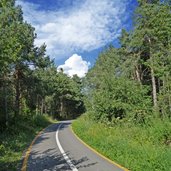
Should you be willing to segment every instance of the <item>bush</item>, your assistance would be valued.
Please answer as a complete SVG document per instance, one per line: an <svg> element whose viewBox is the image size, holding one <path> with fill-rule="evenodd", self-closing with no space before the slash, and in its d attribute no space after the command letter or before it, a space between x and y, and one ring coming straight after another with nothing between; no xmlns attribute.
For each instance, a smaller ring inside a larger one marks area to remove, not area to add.
<svg viewBox="0 0 171 171"><path fill-rule="evenodd" d="M101 121L105 120L112 121L113 118L118 118L122 119L126 117L127 118L135 121L135 119L137 123L144 123L152 111L151 110L152 106L150 97L146 95L148 94L148 88L147 86L143 86L134 81L131 80L131 81L125 78L111 78L110 80L110 84L104 83L106 82L100 83L104 85L98 89L94 90L94 92L90 94L91 98L87 109L93 113L92 118L96 120Z"/></svg>
<svg viewBox="0 0 171 171"><path fill-rule="evenodd" d="M40 127L44 127L48 125L50 122L49 123L49 119L48 115L34 115L33 118L33 122L36 126Z"/></svg>

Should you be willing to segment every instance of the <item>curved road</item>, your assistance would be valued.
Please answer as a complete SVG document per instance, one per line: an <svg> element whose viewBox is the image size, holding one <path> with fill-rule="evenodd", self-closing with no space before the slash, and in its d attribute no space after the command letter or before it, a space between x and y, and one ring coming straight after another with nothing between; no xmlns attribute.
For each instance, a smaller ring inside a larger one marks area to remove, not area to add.
<svg viewBox="0 0 171 171"><path fill-rule="evenodd" d="M124 170L120 168L109 162L98 155L92 151L87 147L80 142L74 135L69 127L71 123L70 121L66 121L56 124L54 124L45 129L42 134L39 135L32 147L30 153L27 163L27 171L122 171Z"/></svg>

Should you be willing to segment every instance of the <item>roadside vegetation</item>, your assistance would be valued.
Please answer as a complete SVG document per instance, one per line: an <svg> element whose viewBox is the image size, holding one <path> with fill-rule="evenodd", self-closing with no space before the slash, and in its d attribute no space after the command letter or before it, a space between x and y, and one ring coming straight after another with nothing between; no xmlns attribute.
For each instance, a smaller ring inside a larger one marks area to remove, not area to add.
<svg viewBox="0 0 171 171"><path fill-rule="evenodd" d="M155 122L151 122L148 126L146 125L132 125L132 123L126 122L119 123L115 123L111 125L108 125L104 123L98 123L91 120L88 115L83 116L78 120L73 123L73 129L76 134L85 142L102 154L112 160L124 167L132 171L153 171L151 170L160 171L169 171L171 167L171 146L166 138L170 135L171 129L171 123L167 121L156 120Z"/></svg>
<svg viewBox="0 0 171 171"><path fill-rule="evenodd" d="M34 138L38 133L40 131L44 128L48 126L48 125L57 122L47 115L36 115L33 117L29 117L21 119L17 122L13 124L0 134L0 170L3 171L15 171L20 170L22 165L21 160L22 156Z"/></svg>
<svg viewBox="0 0 171 171"><path fill-rule="evenodd" d="M0 170L16 170L23 152L29 144L38 131L50 124L49 117L60 119L69 119L76 118L86 111L86 114L73 124L73 129L82 139L102 153L113 160L133 171L168 171L171 167L171 76L171 3L167 0L138 0L138 5L133 17L134 30L128 31L123 29L119 39L120 43L120 47L116 48L112 46L107 47L99 56L94 66L90 69L85 78L81 79L76 75L71 78L64 73L62 68L58 71L54 61L49 58L46 54L46 44L39 47L34 45L36 34L33 27L23 19L23 14L20 6L15 6L15 0L1 0L0 3Z"/></svg>
<svg viewBox="0 0 171 171"><path fill-rule="evenodd" d="M170 1L160 1L156 0L150 1L142 0L138 0L138 5L133 15L134 23L134 29L129 32L123 29L120 38L120 47L116 48L112 46L109 47L100 54L93 68L90 69L84 81L84 100L87 112L88 113L73 124L74 131L86 142L108 157L122 165L133 171L149 171L153 170L160 171L167 171L171 169L171 80L171 6Z"/></svg>
<svg viewBox="0 0 171 171"><path fill-rule="evenodd" d="M82 80L77 76L69 77L64 73L62 68L58 71L54 61L50 59L50 57L46 55L46 45L42 44L39 48L33 44L36 38L36 34L33 27L23 19L23 15L21 7L15 5L15 0L1 0L0 3L0 170L5 171L15 171L19 165L23 151L26 149L38 131L52 123L54 119L70 119L78 116L85 111L84 105L82 100L83 96L81 92L82 86Z"/></svg>
<svg viewBox="0 0 171 171"><path fill-rule="evenodd" d="M76 74L71 78L64 73L62 68L58 71L54 61L50 59L50 57L46 55L46 45L44 44L39 47L35 46L34 42L36 38L36 34L33 27L24 20L22 10L20 6L15 6L15 0L2 0L0 3L0 33L1 37L0 42L0 132L11 126L11 123L14 123L20 119L32 116L46 113L55 118L61 118L65 119L70 118L74 118L84 112L84 106L82 98L83 96L81 92L82 86L82 81Z"/></svg>

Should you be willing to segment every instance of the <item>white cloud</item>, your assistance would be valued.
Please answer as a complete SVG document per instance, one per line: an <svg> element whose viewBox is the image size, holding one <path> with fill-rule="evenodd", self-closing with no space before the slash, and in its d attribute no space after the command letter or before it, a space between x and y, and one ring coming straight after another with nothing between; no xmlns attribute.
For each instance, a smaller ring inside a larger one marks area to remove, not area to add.
<svg viewBox="0 0 171 171"><path fill-rule="evenodd" d="M90 64L90 62L84 61L81 56L77 55L78 54L73 54L71 57L66 60L64 65L62 65L58 66L58 70L62 68L66 74L72 77L72 76L76 74L77 75L80 77L84 77L87 72L88 72L88 68Z"/></svg>
<svg viewBox="0 0 171 171"><path fill-rule="evenodd" d="M86 51L90 51L101 47L112 41L117 38L121 30L122 24L125 20L125 13L127 2L126 0L91 0L87 0L83 1L82 5L76 6L68 11L58 11L60 10L52 11L44 11L40 10L39 6L31 3L25 2L22 0L18 0L16 4L20 4L23 8L24 14L24 18L35 27L38 36L35 42L36 45L40 45L46 42L47 48L47 53L53 57L59 57L68 54L68 55L78 51L81 52Z"/></svg>

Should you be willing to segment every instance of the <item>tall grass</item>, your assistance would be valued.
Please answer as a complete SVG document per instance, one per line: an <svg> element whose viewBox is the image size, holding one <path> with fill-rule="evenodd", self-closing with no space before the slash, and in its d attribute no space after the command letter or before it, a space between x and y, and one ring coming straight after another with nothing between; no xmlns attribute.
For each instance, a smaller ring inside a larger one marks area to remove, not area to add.
<svg viewBox="0 0 171 171"><path fill-rule="evenodd" d="M21 163L21 159L23 152L28 146L34 138L35 136L39 131L53 122L54 122L49 116L45 115L35 115L34 117L30 117L26 119L22 119L20 118L14 125L10 125L10 127L6 130L5 131L0 133L0 171L14 171L19 170Z"/></svg>
<svg viewBox="0 0 171 171"><path fill-rule="evenodd" d="M101 123L96 123L90 119L85 115L73 123L73 129L77 135L87 143L98 151L106 156L112 160L133 171L171 171L171 123L168 121L154 120L150 125L146 125L142 126L143 125L127 124L117 124L112 127L107 126Z"/></svg>

